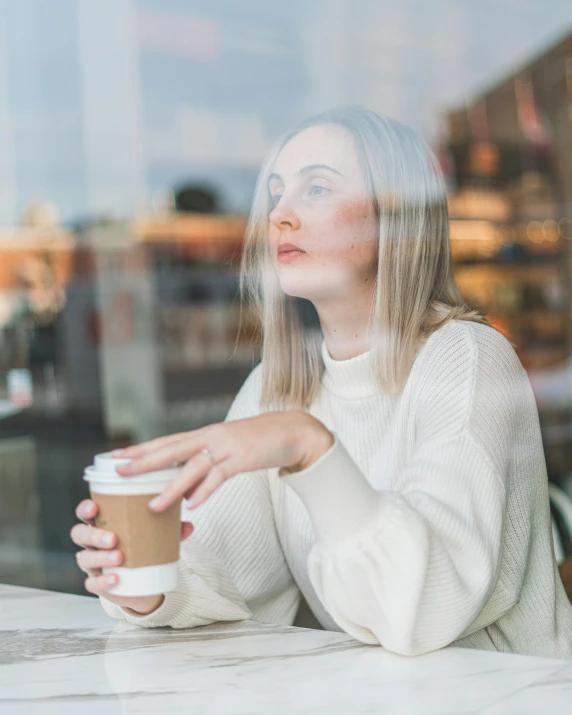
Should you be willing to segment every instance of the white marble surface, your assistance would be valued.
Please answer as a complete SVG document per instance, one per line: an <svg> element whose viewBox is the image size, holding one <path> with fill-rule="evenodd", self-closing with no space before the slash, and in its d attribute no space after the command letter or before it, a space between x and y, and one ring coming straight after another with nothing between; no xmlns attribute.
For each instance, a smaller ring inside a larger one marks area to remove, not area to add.
<svg viewBox="0 0 572 715"><path fill-rule="evenodd" d="M572 661L561 661L451 648L416 658L399 657L374 646L362 645L344 634L244 622L217 625L187 630L143 629L107 618L96 599L0 585L0 715L75 715L139 713L179 713L202 715L303 713L337 715L392 713L407 715L429 715L572 714Z"/></svg>

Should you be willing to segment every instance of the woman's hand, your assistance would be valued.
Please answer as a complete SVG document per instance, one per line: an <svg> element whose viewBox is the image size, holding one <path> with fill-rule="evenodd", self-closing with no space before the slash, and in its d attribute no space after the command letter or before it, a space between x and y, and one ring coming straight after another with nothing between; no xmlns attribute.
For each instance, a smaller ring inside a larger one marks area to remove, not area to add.
<svg viewBox="0 0 572 715"><path fill-rule="evenodd" d="M163 601L164 595L141 597L115 596L106 592L118 583L118 575L113 573L103 574L102 569L123 565L123 552L115 548L117 544L117 536L112 532L90 526L88 523L75 524L70 533L72 541L84 549L75 553L79 568L86 573L85 587L87 591L96 595L100 595L122 607L128 608L141 615L147 614L155 610ZM79 504L76 510L76 516L84 522L93 520L98 511L98 505L92 500L86 499ZM188 538L193 530L193 525L188 522L181 522L181 540Z"/></svg>
<svg viewBox="0 0 572 715"><path fill-rule="evenodd" d="M170 467L177 463L184 463L180 473L166 489L149 504L156 511L165 511L180 495L191 500L187 508L195 508L206 500L223 482L240 473L281 466L286 474L307 468L331 447L334 441L333 434L318 420L302 410L272 411L250 418L212 424L193 431L166 436L121 450L114 451L112 455L134 459L130 464L116 467L121 476L130 476Z"/></svg>

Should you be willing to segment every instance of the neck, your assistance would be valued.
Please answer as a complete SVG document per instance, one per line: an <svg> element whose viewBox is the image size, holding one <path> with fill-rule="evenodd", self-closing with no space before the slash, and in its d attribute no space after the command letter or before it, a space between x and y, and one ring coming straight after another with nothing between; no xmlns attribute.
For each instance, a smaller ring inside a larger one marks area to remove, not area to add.
<svg viewBox="0 0 572 715"><path fill-rule="evenodd" d="M354 299L330 301L314 304L318 314L323 335L329 353L334 360L346 360L367 352L371 347L371 337L368 324L371 296L367 295Z"/></svg>

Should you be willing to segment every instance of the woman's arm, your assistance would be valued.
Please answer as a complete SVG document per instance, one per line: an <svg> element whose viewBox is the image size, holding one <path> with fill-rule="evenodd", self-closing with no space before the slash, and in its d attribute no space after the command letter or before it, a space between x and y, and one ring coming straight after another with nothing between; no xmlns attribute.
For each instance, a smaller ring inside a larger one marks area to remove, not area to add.
<svg viewBox="0 0 572 715"><path fill-rule="evenodd" d="M219 621L227 621L251 618L286 623L293 622L300 598L299 591L289 571L277 536L268 482L268 469L256 472L241 474L226 482L199 508L190 513L195 529L191 537L181 543L178 588L166 594L163 603L148 615L139 616L120 608L102 597L102 606L110 616L148 627L169 626L176 628L187 628ZM258 411L261 370L260 364L250 374L232 404L225 421L254 416Z"/></svg>
<svg viewBox="0 0 572 715"><path fill-rule="evenodd" d="M479 614L495 586L500 557L505 496L505 488L467 436L421 448L409 463L403 475L403 491L377 491L369 484L336 435L336 442L326 458L319 466L285 478L307 505L319 540L309 556L308 567L311 581L325 608L341 628L363 642L382 645L389 650L409 656L443 647L458 638Z"/></svg>
<svg viewBox="0 0 572 715"><path fill-rule="evenodd" d="M424 367L414 375L415 442L404 469L391 481L398 485L394 491L378 491L371 486L338 438L329 452L305 471L283 477L305 502L317 533L317 542L309 556L308 565L311 580L325 608L341 628L358 639L402 654L413 655L440 648L458 639L480 615L498 583L507 500L506 478L509 461L523 445L518 443L520 420L534 420L529 392L523 402L518 398L523 372L509 344L500 336L491 338L495 349L490 351L487 345L477 346L470 333L461 327L450 352L431 348L424 356ZM496 621L508 603L496 603L487 616Z"/></svg>

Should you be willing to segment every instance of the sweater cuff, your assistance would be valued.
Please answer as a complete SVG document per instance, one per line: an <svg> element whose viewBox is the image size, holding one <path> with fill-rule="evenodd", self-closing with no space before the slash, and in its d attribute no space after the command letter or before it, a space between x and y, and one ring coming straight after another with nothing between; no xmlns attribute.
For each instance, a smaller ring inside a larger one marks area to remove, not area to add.
<svg viewBox="0 0 572 715"><path fill-rule="evenodd" d="M301 497L309 513L318 539L323 542L339 541L360 531L372 521L378 513L382 495L372 487L346 450L335 431L332 431L335 443L320 458L304 470L280 477Z"/></svg>

